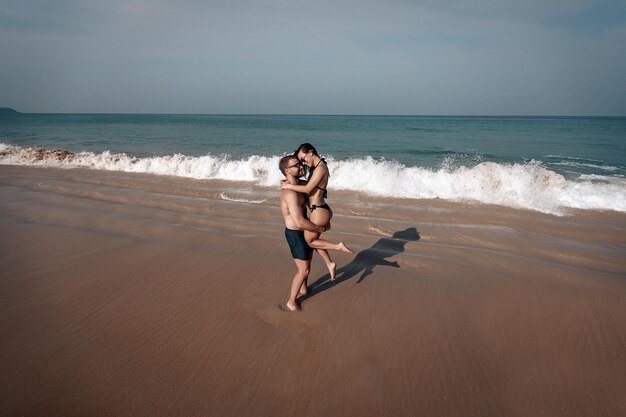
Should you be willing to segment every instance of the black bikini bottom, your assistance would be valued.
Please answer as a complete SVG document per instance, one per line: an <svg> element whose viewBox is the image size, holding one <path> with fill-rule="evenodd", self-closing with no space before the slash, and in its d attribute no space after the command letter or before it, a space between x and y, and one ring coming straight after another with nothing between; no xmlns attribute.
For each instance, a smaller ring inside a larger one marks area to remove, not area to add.
<svg viewBox="0 0 626 417"><path fill-rule="evenodd" d="M324 209L329 211L331 210L328 204L326 203L325 203L321 205L311 205L310 210L310 212L312 212L316 210L318 208Z"/></svg>

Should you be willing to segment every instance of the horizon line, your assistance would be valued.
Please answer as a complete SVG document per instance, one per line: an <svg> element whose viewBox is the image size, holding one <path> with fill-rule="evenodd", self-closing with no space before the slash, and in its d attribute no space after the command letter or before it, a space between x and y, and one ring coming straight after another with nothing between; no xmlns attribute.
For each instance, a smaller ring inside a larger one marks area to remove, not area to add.
<svg viewBox="0 0 626 417"><path fill-rule="evenodd" d="M0 107L1 108L12 110L16 113L8 113L4 114L20 114L24 115L33 114L55 114L59 115L63 114L88 115L152 115L156 116L160 115L181 116L308 116L331 117L520 117L518 118L527 117L545 118L558 117L565 118L569 117L574 118L578 117L601 118L625 118L626 114L622 115L592 115L550 114L543 115L539 114L435 114L415 114L407 113L399 114L387 113L383 114L367 113L186 113L146 112L57 112L53 111L41 112L24 112L16 110L10 107Z"/></svg>

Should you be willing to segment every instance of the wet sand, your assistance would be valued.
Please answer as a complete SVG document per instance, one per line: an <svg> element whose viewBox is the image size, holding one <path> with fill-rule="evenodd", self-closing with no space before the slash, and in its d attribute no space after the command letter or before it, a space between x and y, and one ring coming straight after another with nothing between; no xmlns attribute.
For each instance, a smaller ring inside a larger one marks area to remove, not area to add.
<svg viewBox="0 0 626 417"><path fill-rule="evenodd" d="M328 240L343 240L358 251L357 255L333 254L339 267L338 280L332 285L319 257L314 259L310 280L311 292L299 313L285 313L277 307L287 294L294 271L277 206L278 191L249 185L101 171L0 166L0 416L383 416L624 416L626 407L626 214L584 211L561 217L501 207L436 201L378 200L361 194L332 192L329 201L336 213Z"/></svg>

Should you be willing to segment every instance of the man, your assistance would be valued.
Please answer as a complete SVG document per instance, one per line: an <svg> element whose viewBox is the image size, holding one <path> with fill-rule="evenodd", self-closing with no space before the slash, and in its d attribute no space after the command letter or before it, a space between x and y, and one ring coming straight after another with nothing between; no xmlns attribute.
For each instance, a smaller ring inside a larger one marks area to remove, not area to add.
<svg viewBox="0 0 626 417"><path fill-rule="evenodd" d="M306 211L304 195L285 188L281 191L280 204L281 210L285 223L285 236L290 248L297 270L292 281L289 298L283 306L286 310L295 311L300 309L296 299L298 295L305 295L307 291L307 282L313 249L309 247L305 239L303 230L307 230L320 233L330 229L330 225L325 227L316 225L309 221L305 216ZM299 184L299 179L303 174L303 167L299 160L293 154L282 158L279 162L279 168L289 183L295 185Z"/></svg>

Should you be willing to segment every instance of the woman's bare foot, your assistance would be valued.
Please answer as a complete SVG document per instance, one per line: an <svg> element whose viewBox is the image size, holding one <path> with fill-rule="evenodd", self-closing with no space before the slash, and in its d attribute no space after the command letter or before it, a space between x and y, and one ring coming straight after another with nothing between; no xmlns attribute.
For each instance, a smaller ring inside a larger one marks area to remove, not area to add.
<svg viewBox="0 0 626 417"><path fill-rule="evenodd" d="M354 250L353 250L346 246L343 242L339 242L337 245L339 250L346 253L354 253Z"/></svg>
<svg viewBox="0 0 626 417"><path fill-rule="evenodd" d="M335 280L336 272L336 264L335 262L331 262L327 264L327 267L329 271L331 281L333 281Z"/></svg>
<svg viewBox="0 0 626 417"><path fill-rule="evenodd" d="M301 287L298 294L301 296L306 296L308 293L308 289L305 287Z"/></svg>

